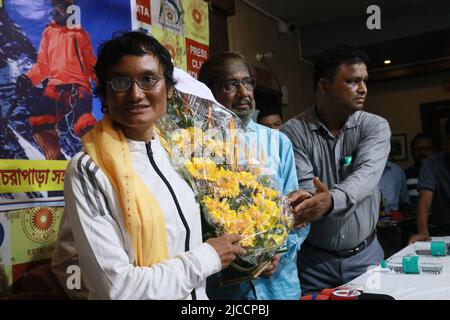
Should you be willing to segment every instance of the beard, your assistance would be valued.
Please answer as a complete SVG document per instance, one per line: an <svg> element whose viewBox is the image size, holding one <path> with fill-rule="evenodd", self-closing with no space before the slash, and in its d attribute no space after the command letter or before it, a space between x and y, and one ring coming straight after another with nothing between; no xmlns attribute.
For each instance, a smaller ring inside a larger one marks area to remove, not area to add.
<svg viewBox="0 0 450 320"><path fill-rule="evenodd" d="M231 109L235 114L239 116L239 117L243 123L244 126L247 126L255 109L255 105L254 100L249 98L250 97L245 97L234 101L231 107ZM245 104L246 104L251 107L245 109L240 109L239 106ZM233 108L236 106L238 108Z"/></svg>
<svg viewBox="0 0 450 320"><path fill-rule="evenodd" d="M254 109L255 111L255 106L252 106L252 108L245 110L238 110L232 109L233 112L237 115L238 115L244 126L247 126L252 116Z"/></svg>

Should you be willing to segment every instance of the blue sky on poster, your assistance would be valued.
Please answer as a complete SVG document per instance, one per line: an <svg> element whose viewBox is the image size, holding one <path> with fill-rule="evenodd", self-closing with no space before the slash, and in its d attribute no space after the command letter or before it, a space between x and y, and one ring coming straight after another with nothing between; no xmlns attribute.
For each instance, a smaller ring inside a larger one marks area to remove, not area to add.
<svg viewBox="0 0 450 320"><path fill-rule="evenodd" d="M34 0L30 6L30 1L26 0L4 0L6 11L9 17L24 31L36 50L38 49L41 37L41 34L45 27L50 21L49 15L51 7L49 0Z"/></svg>

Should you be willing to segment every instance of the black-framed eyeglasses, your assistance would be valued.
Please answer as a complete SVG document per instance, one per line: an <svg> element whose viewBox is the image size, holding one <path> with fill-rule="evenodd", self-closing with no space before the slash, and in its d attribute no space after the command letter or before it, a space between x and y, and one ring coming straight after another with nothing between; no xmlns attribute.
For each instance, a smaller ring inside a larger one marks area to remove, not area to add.
<svg viewBox="0 0 450 320"><path fill-rule="evenodd" d="M124 92L130 89L132 83L136 82L139 88L143 90L149 90L153 89L156 85L163 77L149 76L144 77L136 80L129 77L116 77L109 81L105 82L110 85L113 90L117 92Z"/></svg>
<svg viewBox="0 0 450 320"><path fill-rule="evenodd" d="M239 90L239 86L242 84L245 89L251 91L253 91L256 87L256 79L252 78L248 77L250 78L245 78L241 80L230 80L226 81L221 84L223 92L226 93L235 93Z"/></svg>

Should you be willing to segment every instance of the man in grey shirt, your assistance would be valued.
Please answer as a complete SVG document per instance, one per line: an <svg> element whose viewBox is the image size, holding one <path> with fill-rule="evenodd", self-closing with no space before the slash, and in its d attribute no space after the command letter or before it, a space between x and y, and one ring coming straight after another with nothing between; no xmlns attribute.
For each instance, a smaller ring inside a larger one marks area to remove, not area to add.
<svg viewBox="0 0 450 320"><path fill-rule="evenodd" d="M319 58L314 67L314 87L316 94L316 105L308 109L287 122L281 129L292 141L296 164L299 186L304 191L291 196L290 200L296 214L297 226L312 221L310 232L298 256L299 275L303 294L313 293L325 288L335 287L348 282L366 271L368 266L378 264L383 257L383 251L376 238L375 229L379 213L380 193L378 184L387 160L390 149L390 130L388 122L379 116L362 111L367 93L366 83L368 78L366 63L369 58L358 49L346 46L338 46L325 51Z"/></svg>

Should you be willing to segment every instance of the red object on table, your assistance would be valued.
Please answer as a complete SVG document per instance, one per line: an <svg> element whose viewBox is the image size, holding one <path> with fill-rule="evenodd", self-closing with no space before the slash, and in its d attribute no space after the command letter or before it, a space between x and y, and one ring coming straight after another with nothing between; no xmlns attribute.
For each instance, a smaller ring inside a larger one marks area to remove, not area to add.
<svg viewBox="0 0 450 320"><path fill-rule="evenodd" d="M404 213L401 211L397 210L393 210L392 212L391 210L391 220L396 221L400 221L404 219Z"/></svg>
<svg viewBox="0 0 450 320"><path fill-rule="evenodd" d="M356 290L350 290L346 289L348 290L336 290L331 294L330 299L331 300L358 300L361 294L362 293Z"/></svg>
<svg viewBox="0 0 450 320"><path fill-rule="evenodd" d="M343 289L331 288L327 288L322 290L319 294L307 295L301 297L300 300L357 300L361 294L359 291L350 289Z"/></svg>

